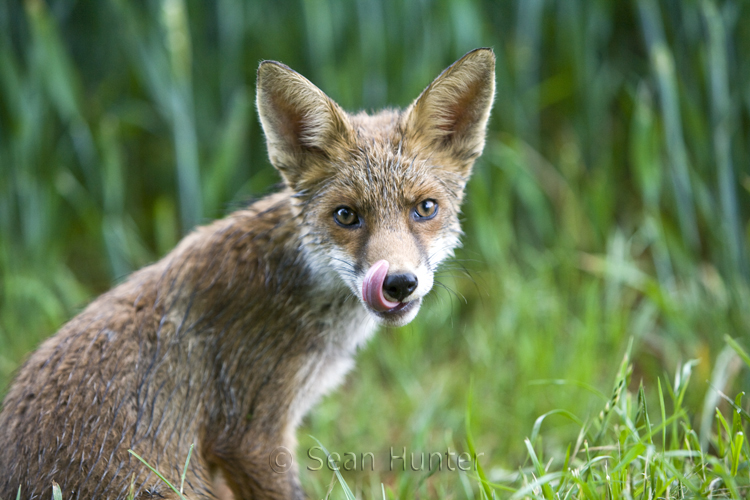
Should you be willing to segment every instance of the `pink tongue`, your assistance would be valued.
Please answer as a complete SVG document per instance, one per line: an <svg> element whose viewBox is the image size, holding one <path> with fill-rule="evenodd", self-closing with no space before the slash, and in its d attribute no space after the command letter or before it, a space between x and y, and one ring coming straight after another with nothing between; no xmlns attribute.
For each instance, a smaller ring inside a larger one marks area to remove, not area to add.
<svg viewBox="0 0 750 500"><path fill-rule="evenodd" d="M363 298L366 303L373 309L377 311L387 311L399 305L399 302L392 302L386 299L383 293L383 284L388 272L389 264L386 260L380 260L373 264L367 273L364 279L362 288Z"/></svg>

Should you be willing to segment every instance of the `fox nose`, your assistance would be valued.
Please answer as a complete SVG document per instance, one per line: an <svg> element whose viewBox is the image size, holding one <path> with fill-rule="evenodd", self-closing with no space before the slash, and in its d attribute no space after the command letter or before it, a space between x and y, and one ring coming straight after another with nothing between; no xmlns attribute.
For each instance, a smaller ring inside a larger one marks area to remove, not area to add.
<svg viewBox="0 0 750 500"><path fill-rule="evenodd" d="M417 287L418 281L416 276L412 273L388 275L383 284L383 291L391 298L397 301L401 301L412 293Z"/></svg>

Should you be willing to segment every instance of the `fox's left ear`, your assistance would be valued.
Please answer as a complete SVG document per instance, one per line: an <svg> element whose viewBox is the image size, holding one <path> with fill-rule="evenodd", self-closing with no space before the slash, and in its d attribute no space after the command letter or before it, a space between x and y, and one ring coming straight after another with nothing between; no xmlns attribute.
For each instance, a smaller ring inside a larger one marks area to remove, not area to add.
<svg viewBox="0 0 750 500"><path fill-rule="evenodd" d="M441 149L455 159L462 169L466 168L466 174L476 158L481 155L484 146L486 128L494 98L495 86L495 56L491 48L480 48L469 52L441 73L422 93L404 113L403 125L406 138L424 146Z"/></svg>

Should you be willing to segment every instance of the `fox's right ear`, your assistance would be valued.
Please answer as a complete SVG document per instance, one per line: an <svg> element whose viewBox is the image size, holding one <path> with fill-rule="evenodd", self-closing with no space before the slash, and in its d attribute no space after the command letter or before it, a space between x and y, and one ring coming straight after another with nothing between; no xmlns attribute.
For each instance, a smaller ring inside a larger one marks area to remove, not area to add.
<svg viewBox="0 0 750 500"><path fill-rule="evenodd" d="M327 160L349 149L354 137L352 128L345 113L339 106L308 80L287 66L274 61L263 61L258 69L257 82L257 108L266 139L271 162L280 172L289 186L293 189L300 191L324 179L330 174Z"/></svg>

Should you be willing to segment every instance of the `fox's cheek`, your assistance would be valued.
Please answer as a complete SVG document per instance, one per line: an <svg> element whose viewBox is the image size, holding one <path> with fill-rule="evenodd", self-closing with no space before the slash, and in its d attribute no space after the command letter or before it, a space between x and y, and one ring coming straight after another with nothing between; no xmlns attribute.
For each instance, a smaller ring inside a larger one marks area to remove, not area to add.
<svg viewBox="0 0 750 500"><path fill-rule="evenodd" d="M460 246L459 231L456 230L432 239L427 246L428 250L428 265L433 271L443 262L454 255L454 250Z"/></svg>
<svg viewBox="0 0 750 500"><path fill-rule="evenodd" d="M358 256L361 255L366 244L366 232L360 228L354 229L349 229L338 227L330 228L330 236L331 242L338 252L346 256L347 260L355 264L358 260Z"/></svg>

